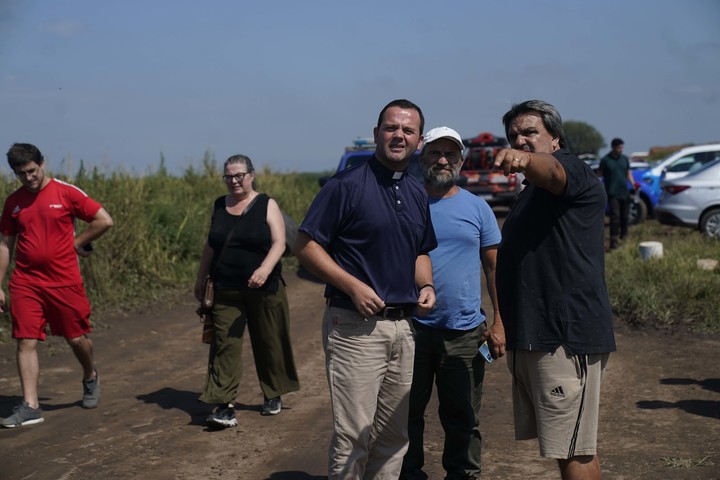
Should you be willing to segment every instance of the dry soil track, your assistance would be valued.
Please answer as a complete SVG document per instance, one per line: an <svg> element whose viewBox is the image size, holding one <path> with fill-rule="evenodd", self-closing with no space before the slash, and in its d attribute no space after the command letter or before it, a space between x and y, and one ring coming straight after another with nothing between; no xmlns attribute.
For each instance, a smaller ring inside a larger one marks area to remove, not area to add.
<svg viewBox="0 0 720 480"><path fill-rule="evenodd" d="M65 344L54 340L41 347L41 401L46 421L40 425L0 430L0 480L146 479L194 479L305 480L325 478L330 416L320 333L323 286L288 273L295 354L302 385L301 391L284 397L284 411L274 418L259 415L261 399L247 340L245 372L238 400L238 428L210 432L202 423L207 408L196 400L203 381L207 346L200 343L200 325L193 313L194 303L188 295L171 304L151 306L145 311L105 319L93 335L102 383L102 399L98 409L86 411L78 404L81 391L79 368ZM632 332L624 330L617 333L619 351L611 357L603 393L599 447L605 479L720 479L720 338L714 337ZM483 406L484 479L558 479L555 462L539 458L535 442L515 442L512 438L512 419L510 411L510 378L503 360L487 368ZM12 344L0 346L0 416L8 416L19 392ZM444 478L440 463L442 436L436 417L436 405L428 410L427 469L431 479Z"/></svg>

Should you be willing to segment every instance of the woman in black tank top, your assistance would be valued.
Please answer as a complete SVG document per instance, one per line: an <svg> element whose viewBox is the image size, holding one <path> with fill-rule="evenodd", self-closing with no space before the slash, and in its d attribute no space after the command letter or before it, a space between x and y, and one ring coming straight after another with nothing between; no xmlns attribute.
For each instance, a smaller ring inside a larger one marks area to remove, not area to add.
<svg viewBox="0 0 720 480"><path fill-rule="evenodd" d="M243 155L234 155L225 162L223 179L229 194L215 200L208 238L204 246L194 290L199 301L203 291L205 278L209 275L214 279L215 301L211 314L213 324L206 383L199 400L216 406L207 419L208 425L222 427L236 427L234 404L242 373L242 344L246 324L250 334L257 374L264 397L261 414L270 415L281 413L281 395L298 390L299 384L290 342L288 306L280 260L285 250L285 226L281 211L275 200L254 190L255 175L251 160Z"/></svg>

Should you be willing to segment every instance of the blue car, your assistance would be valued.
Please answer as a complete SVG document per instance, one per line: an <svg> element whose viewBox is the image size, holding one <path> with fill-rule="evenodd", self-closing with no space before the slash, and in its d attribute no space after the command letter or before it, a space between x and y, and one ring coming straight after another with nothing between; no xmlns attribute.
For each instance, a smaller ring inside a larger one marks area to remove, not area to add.
<svg viewBox="0 0 720 480"><path fill-rule="evenodd" d="M720 158L720 144L706 144L686 147L674 152L664 159L653 163L650 167L637 175L633 171L633 176L640 185L645 198L648 202L649 211L651 215L661 196L661 182L677 179L697 170L703 165Z"/></svg>
<svg viewBox="0 0 720 480"><path fill-rule="evenodd" d="M635 201L631 204L629 224L637 224L642 222L648 218L654 216L654 209L659 201L659 194L654 191L650 186L643 182L644 175L649 171L649 164L642 162L637 162L644 164L641 166L633 167L632 164L635 162L631 162L631 170L635 185L639 185L639 189L634 193L635 197Z"/></svg>

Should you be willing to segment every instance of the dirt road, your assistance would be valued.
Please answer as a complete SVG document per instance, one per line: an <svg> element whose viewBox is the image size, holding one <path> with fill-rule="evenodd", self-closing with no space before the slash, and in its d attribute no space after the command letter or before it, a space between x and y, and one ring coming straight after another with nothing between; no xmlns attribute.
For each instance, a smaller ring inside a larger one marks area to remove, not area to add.
<svg viewBox="0 0 720 480"><path fill-rule="evenodd" d="M0 480L146 479L190 479L307 480L325 478L330 415L320 331L323 286L288 273L295 354L303 389L283 398L285 408L277 417L263 417L258 413L263 398L257 383L248 340L246 344L246 366L237 404L239 427L212 432L203 425L208 409L196 400L203 382L207 346L200 343L200 327L189 294L174 303L104 320L92 335L102 382L102 398L99 408L90 411L80 408L80 370L65 342L51 341L41 347L41 402L46 422L33 426L0 430ZM611 357L603 392L599 449L605 479L720 479L720 338L621 331L617 335L619 351ZM510 410L510 377L503 359L487 368L483 405L483 478L494 479L558 479L555 461L540 459L535 442L515 442L512 437L512 418ZM18 399L20 389L15 368L13 345L1 345L0 350L0 416L7 416ZM426 440L429 478L444 478L440 462L442 435L436 416L436 404L430 404Z"/></svg>

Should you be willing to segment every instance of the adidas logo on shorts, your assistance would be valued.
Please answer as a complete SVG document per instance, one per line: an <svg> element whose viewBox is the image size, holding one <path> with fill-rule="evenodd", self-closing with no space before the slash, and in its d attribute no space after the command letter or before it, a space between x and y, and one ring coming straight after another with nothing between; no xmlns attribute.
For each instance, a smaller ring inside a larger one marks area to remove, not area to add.
<svg viewBox="0 0 720 480"><path fill-rule="evenodd" d="M564 390L563 390L562 386L558 386L551 390L550 395L560 398L564 398L565 396Z"/></svg>

